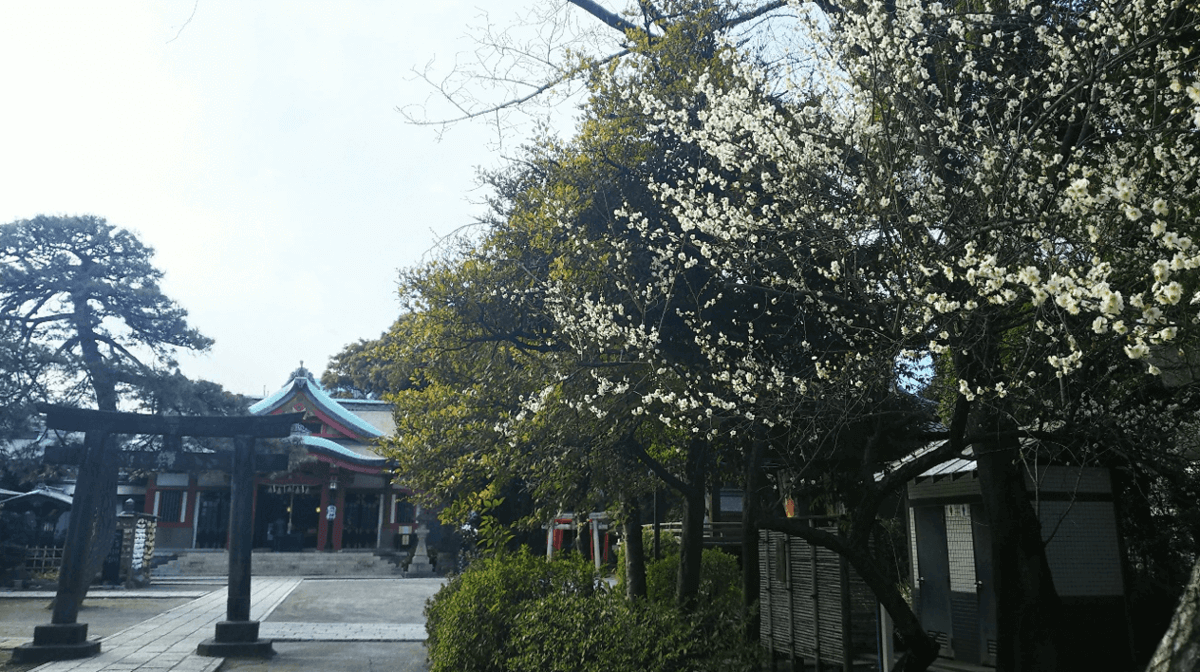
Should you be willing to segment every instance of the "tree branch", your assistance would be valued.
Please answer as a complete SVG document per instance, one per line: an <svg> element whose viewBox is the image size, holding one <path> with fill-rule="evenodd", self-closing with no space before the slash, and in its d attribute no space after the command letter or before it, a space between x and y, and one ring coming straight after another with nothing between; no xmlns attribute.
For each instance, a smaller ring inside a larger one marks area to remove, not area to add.
<svg viewBox="0 0 1200 672"><path fill-rule="evenodd" d="M603 8L590 0L566 0L571 4L576 6L591 14L607 25L622 32L627 33L631 31L643 34L649 37L642 28L632 23L620 16Z"/></svg>
<svg viewBox="0 0 1200 672"><path fill-rule="evenodd" d="M670 488L682 494L688 492L693 486L671 473L661 462L649 455L642 444L638 441L631 439L626 442L633 453L635 458L652 471Z"/></svg>

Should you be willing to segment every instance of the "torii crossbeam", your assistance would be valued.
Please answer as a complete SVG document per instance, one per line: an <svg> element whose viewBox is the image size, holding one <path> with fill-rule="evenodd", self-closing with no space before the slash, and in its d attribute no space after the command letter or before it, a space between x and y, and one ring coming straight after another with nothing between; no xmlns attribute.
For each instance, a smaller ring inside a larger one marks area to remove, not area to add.
<svg viewBox="0 0 1200 672"><path fill-rule="evenodd" d="M258 640L258 622L250 619L253 484L255 471L255 443L258 438L288 437L292 426L301 420L301 413L260 416L163 416L101 411L40 404L37 409L46 415L47 429L85 432L84 452L78 458L79 471L51 623L35 627L34 641L13 650L13 662L24 663L87 657L100 653L100 641L87 639L87 623L77 623L79 607L92 577L86 575L91 513L115 516L115 511L100 511L107 489L114 488L122 453L114 448L110 437L121 434L159 434L176 440L183 436L233 438L235 451L214 456L214 465L231 470L231 497L227 620L217 624L215 637L200 644L197 653L214 656L268 656L274 654L270 640ZM60 453L59 459L73 457Z"/></svg>

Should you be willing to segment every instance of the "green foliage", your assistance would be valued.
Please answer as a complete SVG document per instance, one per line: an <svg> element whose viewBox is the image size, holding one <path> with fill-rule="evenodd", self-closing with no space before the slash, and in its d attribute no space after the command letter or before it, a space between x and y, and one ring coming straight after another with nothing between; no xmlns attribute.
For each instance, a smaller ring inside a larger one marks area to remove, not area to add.
<svg viewBox="0 0 1200 672"><path fill-rule="evenodd" d="M752 669L757 663L757 644L743 645L736 561L717 551L705 552L701 608L688 616L674 608L673 586L664 599L627 601L619 593L598 588L589 564L569 557L548 562L525 551L476 560L462 575L453 578L426 606L430 672L529 672L589 670L619 672Z"/></svg>
<svg viewBox="0 0 1200 672"><path fill-rule="evenodd" d="M0 338L16 345L24 360L46 363L43 353L55 352L56 389L79 400L81 387L91 387L97 407L116 411L120 391L138 392L146 377L173 367L172 355L178 348L206 351L213 342L188 325L186 312L161 292L158 282L163 274L150 262L154 252L131 233L107 223L102 217L88 215L68 217L39 216L0 226ZM154 359L147 363L138 359L133 352L149 353Z"/></svg>
<svg viewBox="0 0 1200 672"><path fill-rule="evenodd" d="M721 612L736 613L741 607L741 571L734 557L716 549L705 549L701 557L701 583L699 597L701 608ZM653 530L643 528L644 549L646 553L647 597L651 602L666 605L675 604L679 561L679 540L673 533L663 532L660 536L660 560L652 560ZM623 543L618 553L617 592L623 594L625 589L624 556L625 547Z"/></svg>
<svg viewBox="0 0 1200 672"><path fill-rule="evenodd" d="M659 543L660 561L673 555L677 558L679 553L679 538L669 531L661 531ZM626 578L625 567L625 558L626 544L621 543L617 552L617 591L624 595ZM656 563L653 553L653 540L654 534L652 529L643 527L642 531L644 552L647 570L649 575L651 565ZM678 566L677 559L674 565Z"/></svg>
<svg viewBox="0 0 1200 672"><path fill-rule="evenodd" d="M513 656L507 669L517 672L657 672L758 669L756 646L743 646L737 639L741 631L736 622L721 623L724 629L700 616L686 616L670 605L639 600L630 602L614 592L605 591L589 597L564 594L551 595L532 604L519 615L513 634Z"/></svg>
<svg viewBox="0 0 1200 672"><path fill-rule="evenodd" d="M663 670L680 669L695 655L689 650L696 644L689 637L688 623L668 606L640 602L630 603L614 593L607 592L590 598L573 595L555 595L539 600L521 614L514 632L514 657L510 662L511 670L524 672L575 671Z"/></svg>
<svg viewBox="0 0 1200 672"><path fill-rule="evenodd" d="M247 414L250 401L244 397L225 390L220 384L205 380L190 380L177 369L172 372L155 371L139 376L133 381L139 387L143 410L150 413L161 414L229 416Z"/></svg>
<svg viewBox="0 0 1200 672"><path fill-rule="evenodd" d="M410 327L407 337L396 343L394 368L421 371L422 386L395 392L397 432L386 448L408 485L441 508L445 522L465 522L472 497L524 489L531 502L530 516L606 508L613 492L644 492L652 488L643 463L631 469L634 460L654 460L678 474L691 441L691 428L657 421L670 400L654 401L654 412L641 413L646 385L683 394L690 387L709 387L709 376L690 367L700 360L691 334L680 330L677 302L710 302L720 292L707 269L693 269L678 284L688 288L677 298L641 300L627 289L644 283L661 262L613 212L623 205L653 214L654 226L675 227L669 208L658 207L651 185L698 166L695 148L653 131L654 117L637 102L637 92L650 86L680 98L693 88L692 73L703 68L715 82L736 76L720 57L719 3L706 1L663 4L671 18L693 12L695 20L656 19L655 39L631 33L632 57L594 70L578 133L568 141L541 136L524 148L518 162L484 177L496 193L486 225L447 243L441 257L401 274L400 290ZM586 328L564 328L585 317L574 302L547 289L555 286L570 286L570 296L587 296L607 302L601 312L614 311L670 340L672 366L647 367L644 353L612 343L605 334ZM712 427L711 404L691 408L696 424ZM350 346L338 369L353 369L360 349ZM648 449L634 458L624 444L632 437ZM725 305L754 304L730 291ZM633 239L635 247L622 254L614 241ZM598 381L607 393L595 395Z"/></svg>
<svg viewBox="0 0 1200 672"><path fill-rule="evenodd" d="M476 531L477 545L486 552L494 555L504 552L515 539L515 535L509 526L502 523L492 512L500 508L504 501L503 497L490 499L479 498L478 505L479 523Z"/></svg>
<svg viewBox="0 0 1200 672"><path fill-rule="evenodd" d="M566 559L549 562L523 551L477 560L462 574L455 577L428 602L425 611L431 672L498 672L509 669L507 662L514 654L511 633L520 614L534 601L553 595L591 595L595 589L592 569L582 561Z"/></svg>
<svg viewBox="0 0 1200 672"><path fill-rule="evenodd" d="M701 581L698 596L699 609L703 612L722 614L737 614L742 608L741 573L735 557L716 549L704 549L701 558ZM659 560L647 563L647 595L650 601L663 604L674 604L676 599L677 580L679 569L679 556L678 551L665 555Z"/></svg>
<svg viewBox="0 0 1200 672"><path fill-rule="evenodd" d="M373 340L363 339L348 345L331 357L321 378L321 384L332 392L335 397L379 399L401 391L420 387L422 363L416 359L404 356L404 346L415 334L414 329L418 322L412 314L400 316L380 338Z"/></svg>

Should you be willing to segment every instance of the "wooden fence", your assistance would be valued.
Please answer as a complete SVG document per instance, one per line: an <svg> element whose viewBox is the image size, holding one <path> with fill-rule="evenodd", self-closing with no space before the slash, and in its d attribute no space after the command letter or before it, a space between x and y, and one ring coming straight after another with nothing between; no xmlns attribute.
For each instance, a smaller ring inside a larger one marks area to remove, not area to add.
<svg viewBox="0 0 1200 672"><path fill-rule="evenodd" d="M63 547L59 546L40 546L26 548L24 568L29 574L35 576L39 574L56 571L61 567L63 555Z"/></svg>
<svg viewBox="0 0 1200 672"><path fill-rule="evenodd" d="M721 522L713 523L707 521L704 525L703 542L705 546L736 546L741 544L742 538L742 524L738 522ZM661 533L669 533L680 539L682 535L682 522L665 522L660 524ZM652 530L654 525L649 523L643 525L643 529Z"/></svg>

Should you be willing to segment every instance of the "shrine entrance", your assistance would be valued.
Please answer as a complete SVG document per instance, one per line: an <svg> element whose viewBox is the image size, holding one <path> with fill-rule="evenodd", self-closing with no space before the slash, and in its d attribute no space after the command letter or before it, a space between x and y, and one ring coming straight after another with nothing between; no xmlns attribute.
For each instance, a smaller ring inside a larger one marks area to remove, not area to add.
<svg viewBox="0 0 1200 672"><path fill-rule="evenodd" d="M212 549L222 549L226 547L228 540L230 509L230 491L202 491L198 493L195 548Z"/></svg>
<svg viewBox="0 0 1200 672"><path fill-rule="evenodd" d="M320 501L319 488L306 485L293 485L263 484L258 486L255 516L254 547L279 551L297 551L317 548Z"/></svg>
<svg viewBox="0 0 1200 672"><path fill-rule="evenodd" d="M342 548L377 548L379 541L379 527L380 495L375 493L357 493L351 492L346 497L345 503L346 509L343 525Z"/></svg>

